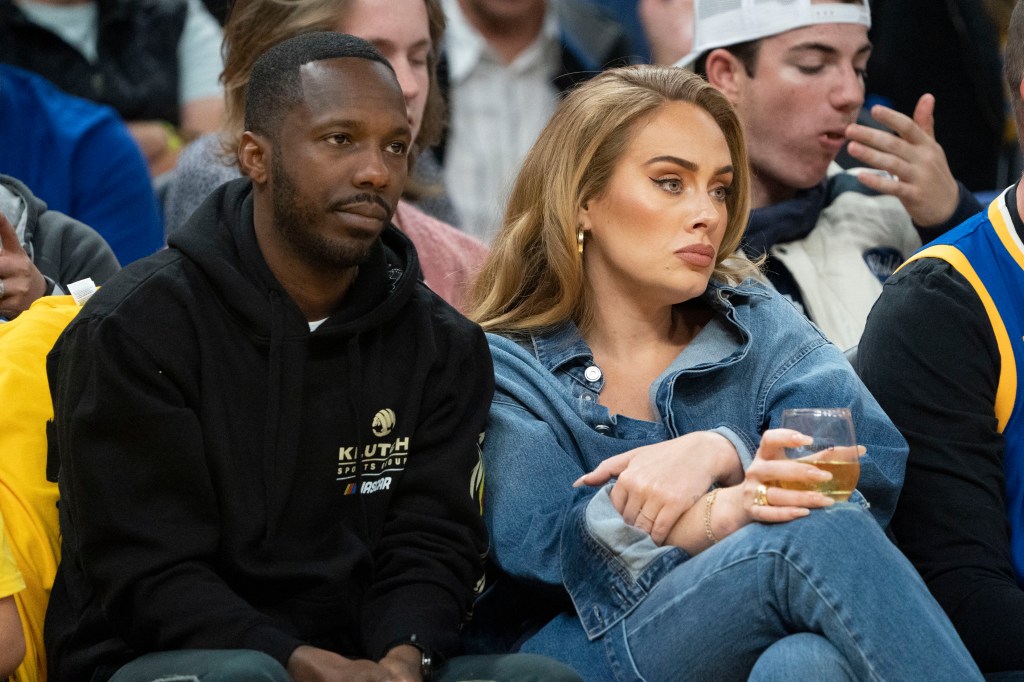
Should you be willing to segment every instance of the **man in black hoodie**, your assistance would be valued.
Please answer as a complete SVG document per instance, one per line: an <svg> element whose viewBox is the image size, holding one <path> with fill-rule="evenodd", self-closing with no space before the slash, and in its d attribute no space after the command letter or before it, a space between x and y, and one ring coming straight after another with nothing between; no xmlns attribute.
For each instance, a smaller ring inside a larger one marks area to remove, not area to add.
<svg viewBox="0 0 1024 682"><path fill-rule="evenodd" d="M389 220L405 181L410 134L401 91L387 61L365 41L334 33L312 33L288 40L265 53L253 67L238 162L248 177L221 186L170 240L168 249L123 270L95 295L60 339L48 359L58 450L63 561L53 588L45 629L51 679L150 679L191 674L198 679L306 679L417 680L431 676L431 661L454 653L481 576L488 544L480 515L483 480L479 449L494 383L490 358L482 332L422 285L414 248Z"/></svg>

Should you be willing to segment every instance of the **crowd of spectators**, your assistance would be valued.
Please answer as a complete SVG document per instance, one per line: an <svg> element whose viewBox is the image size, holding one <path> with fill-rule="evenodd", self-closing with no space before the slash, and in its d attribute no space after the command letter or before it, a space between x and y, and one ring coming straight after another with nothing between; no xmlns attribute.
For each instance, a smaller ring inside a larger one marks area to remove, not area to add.
<svg viewBox="0 0 1024 682"><path fill-rule="evenodd" d="M1024 679L1024 389L1024 192L1018 131L1024 123L1024 0L274 0L0 0L0 405L13 404L0 428L0 679L154 679L210 665L225 675L280 679L347 673L371 679L605 679L621 674L671 680L673 669L716 678L908 676L931 660L950 679ZM711 588L663 606L727 566L803 548L803 559L825 567L839 601L853 600L861 577L827 554L827 535L856 536L885 585L851 611L842 634L798 579L778 576L780 621L759 615L687 641L688 615L715 602L732 621L755 574L737 568L729 601ZM776 461L794 440L776 429L784 407L852 407L862 445L861 485L849 504L779 487L814 474ZM682 233L704 239L659 262L656 251ZM896 652L882 651L912 621L919 630ZM260 654L208 659L206 649ZM667 275L682 260L689 280ZM871 622L889 604L886 626Z"/></svg>

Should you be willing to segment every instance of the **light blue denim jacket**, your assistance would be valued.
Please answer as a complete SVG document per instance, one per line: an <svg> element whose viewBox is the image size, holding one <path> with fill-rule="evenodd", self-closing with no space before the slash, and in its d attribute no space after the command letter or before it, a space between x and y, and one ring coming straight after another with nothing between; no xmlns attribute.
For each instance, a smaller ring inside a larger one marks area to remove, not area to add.
<svg viewBox="0 0 1024 682"><path fill-rule="evenodd" d="M651 386L651 398L660 420L654 423L613 415L597 401L603 385L590 350L571 322L550 333L514 340L489 333L497 383L483 450L486 474L485 517L490 533L493 559L505 575L495 589L515 589L514 584L560 586L569 594L588 637L597 638L633 609L665 573L690 557L682 549L656 546L648 534L625 523L609 501L608 488L572 488L573 481L612 455L695 431L714 430L734 443L744 467L748 467L764 430L778 426L783 409L791 407L851 407L858 441L867 447L858 488L850 502L866 505L884 528L891 518L904 475L907 447L905 441L852 370L844 355L782 297L759 283L748 281L736 287L711 283L703 298L717 312L711 321Z"/></svg>

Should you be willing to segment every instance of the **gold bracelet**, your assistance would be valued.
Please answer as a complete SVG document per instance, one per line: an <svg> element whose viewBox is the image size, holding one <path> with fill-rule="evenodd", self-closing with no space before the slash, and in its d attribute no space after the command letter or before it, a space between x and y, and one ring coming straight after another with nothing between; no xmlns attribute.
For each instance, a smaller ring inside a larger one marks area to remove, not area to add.
<svg viewBox="0 0 1024 682"><path fill-rule="evenodd" d="M712 545L717 543L718 539L713 532L711 522L711 515L712 507L720 488L714 488L706 498L704 514L704 527L706 534Z"/></svg>

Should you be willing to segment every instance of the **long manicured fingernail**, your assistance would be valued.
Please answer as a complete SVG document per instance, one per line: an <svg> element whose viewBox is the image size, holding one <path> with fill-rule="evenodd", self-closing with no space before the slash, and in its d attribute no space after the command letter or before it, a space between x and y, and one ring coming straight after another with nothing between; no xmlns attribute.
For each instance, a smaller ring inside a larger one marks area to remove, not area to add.
<svg viewBox="0 0 1024 682"><path fill-rule="evenodd" d="M823 481L832 479L833 475L829 472L815 467L809 467L808 472L812 477Z"/></svg>
<svg viewBox="0 0 1024 682"><path fill-rule="evenodd" d="M585 475L579 478L575 481L573 482L572 487L576 488L580 487L584 485L583 479L585 478Z"/></svg>

